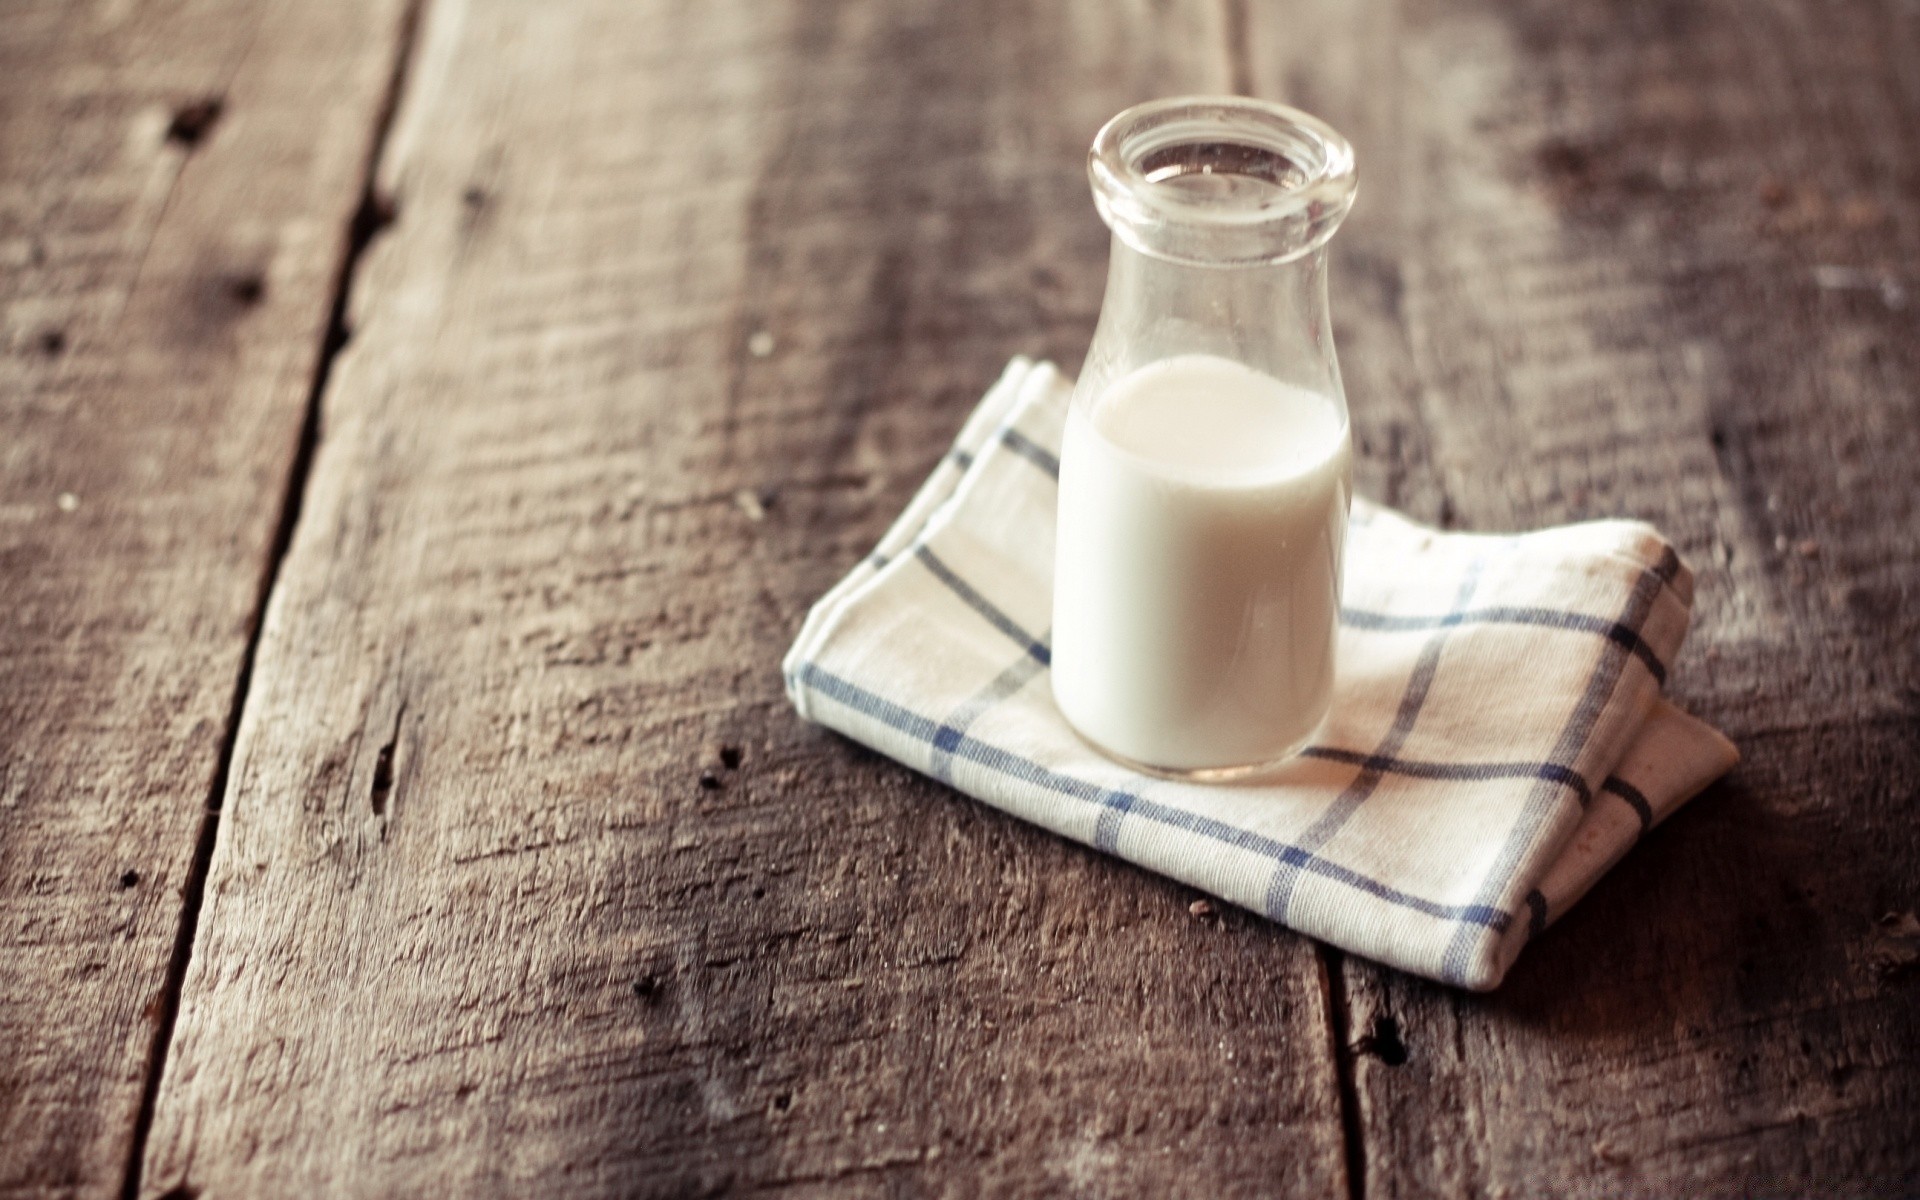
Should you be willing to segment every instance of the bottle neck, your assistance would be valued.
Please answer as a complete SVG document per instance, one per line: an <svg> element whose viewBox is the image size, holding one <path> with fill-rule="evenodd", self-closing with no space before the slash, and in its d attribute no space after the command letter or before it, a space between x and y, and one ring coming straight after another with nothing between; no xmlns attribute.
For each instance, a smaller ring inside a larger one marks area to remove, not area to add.
<svg viewBox="0 0 1920 1200"><path fill-rule="evenodd" d="M1344 398L1333 343L1327 293L1325 245L1287 261L1228 266L1201 266L1148 254L1117 236L1113 237L1107 286L1099 321L1075 397L1096 395L1118 378L1151 362L1181 355L1210 355L1233 360L1290 384L1325 394L1344 409Z"/></svg>

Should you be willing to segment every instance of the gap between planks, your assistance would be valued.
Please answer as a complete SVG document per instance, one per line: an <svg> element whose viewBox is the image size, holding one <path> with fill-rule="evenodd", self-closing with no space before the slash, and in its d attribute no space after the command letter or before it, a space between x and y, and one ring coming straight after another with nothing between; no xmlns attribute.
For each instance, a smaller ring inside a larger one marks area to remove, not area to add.
<svg viewBox="0 0 1920 1200"><path fill-rule="evenodd" d="M196 936L240 724L247 702L266 612L299 519L319 434L321 406L334 361L351 337L346 316L357 265L373 241L398 216L390 198L378 193L378 169L402 98L426 0L409 0L401 15L393 59L362 173L359 197L333 279L330 310L305 407L299 440L282 495L280 515L257 589L248 638L228 714L219 757L183 894L183 910L164 985L122 1187L123 1200L134 1200L140 1193L145 1155Z"/></svg>
<svg viewBox="0 0 1920 1200"><path fill-rule="evenodd" d="M1329 1049L1335 1070L1344 1152L1343 1162L1349 1200L1366 1200L1365 1142L1355 1070L1356 1044L1351 1034L1351 1005L1345 985L1344 953L1323 943L1316 946L1327 1015Z"/></svg>

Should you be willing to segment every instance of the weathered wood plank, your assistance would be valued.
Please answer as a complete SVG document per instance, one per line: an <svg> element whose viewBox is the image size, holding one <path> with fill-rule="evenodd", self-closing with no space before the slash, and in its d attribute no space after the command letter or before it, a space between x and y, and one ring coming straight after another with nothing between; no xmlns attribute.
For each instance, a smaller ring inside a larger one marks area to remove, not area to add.
<svg viewBox="0 0 1920 1200"><path fill-rule="evenodd" d="M394 53L398 5L389 1L266 5L207 0L167 6L13 3L0 23L0 735L0 1195L117 1195L123 1186L157 1035L170 1015L169 975L215 779L230 735L231 711L298 445L338 270Z"/></svg>
<svg viewBox="0 0 1920 1200"><path fill-rule="evenodd" d="M1251 9L1250 77L1264 94L1299 97L1355 132L1366 182L1345 251L1390 259L1401 286L1385 298L1336 275L1337 307L1363 331L1398 326L1413 351L1413 383L1395 396L1354 388L1360 429L1371 406L1416 413L1449 510L1472 527L1513 528L1601 514L1649 517L1677 539L1700 577L1695 636L1675 675L1679 697L1734 736L1747 756L1738 772L1639 849L1488 998L1466 997L1357 962L1345 966L1366 1195L1535 1194L1545 1180L1567 1195L1809 1194L1920 1187L1920 980L1882 916L1919 907L1920 620L1907 600L1920 591L1914 463L1920 455L1920 344L1906 299L1920 248L1920 99L1912 84L1920 27L1912 11L1889 5L1506 5L1439 1Z"/></svg>
<svg viewBox="0 0 1920 1200"><path fill-rule="evenodd" d="M1311 945L1247 917L1191 917L1188 892L1047 838L795 720L775 667L806 606L877 538L1011 352L1078 358L1097 309L1106 242L1083 181L1084 149L1102 118L1146 95L1224 86L1225 36L1214 4L475 3L440 2L382 174L400 218L368 255L353 298L357 334L335 371L304 510L269 611L144 1178L149 1193L612 1193L676 1194L728 1185L815 1191L1337 1193L1345 1188L1324 979Z"/></svg>

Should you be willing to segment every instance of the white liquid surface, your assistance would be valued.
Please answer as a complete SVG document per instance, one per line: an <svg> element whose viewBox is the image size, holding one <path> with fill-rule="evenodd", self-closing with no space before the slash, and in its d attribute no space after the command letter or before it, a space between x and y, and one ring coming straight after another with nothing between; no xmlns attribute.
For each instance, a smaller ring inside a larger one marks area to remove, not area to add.
<svg viewBox="0 0 1920 1200"><path fill-rule="evenodd" d="M1123 758L1174 771L1227 769L1269 763L1303 746L1323 720L1331 702L1340 565L1350 493L1351 454L1345 413L1331 399L1213 355L1187 355L1155 362L1120 378L1092 402L1071 409L1062 451L1052 657L1053 688L1064 715L1088 739Z"/></svg>

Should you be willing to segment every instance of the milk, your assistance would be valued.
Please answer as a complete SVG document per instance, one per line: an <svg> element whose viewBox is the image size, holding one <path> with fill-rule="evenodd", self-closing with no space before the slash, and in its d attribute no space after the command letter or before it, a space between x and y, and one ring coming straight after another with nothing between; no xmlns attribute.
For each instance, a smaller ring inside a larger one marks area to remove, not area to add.
<svg viewBox="0 0 1920 1200"><path fill-rule="evenodd" d="M1071 406L1061 459L1052 654L1053 691L1064 715L1083 736L1110 753L1157 769L1204 772L1270 763L1302 747L1325 717L1331 700L1342 552L1350 491L1351 451L1345 412L1338 402L1221 357L1187 354L1150 363Z"/></svg>

